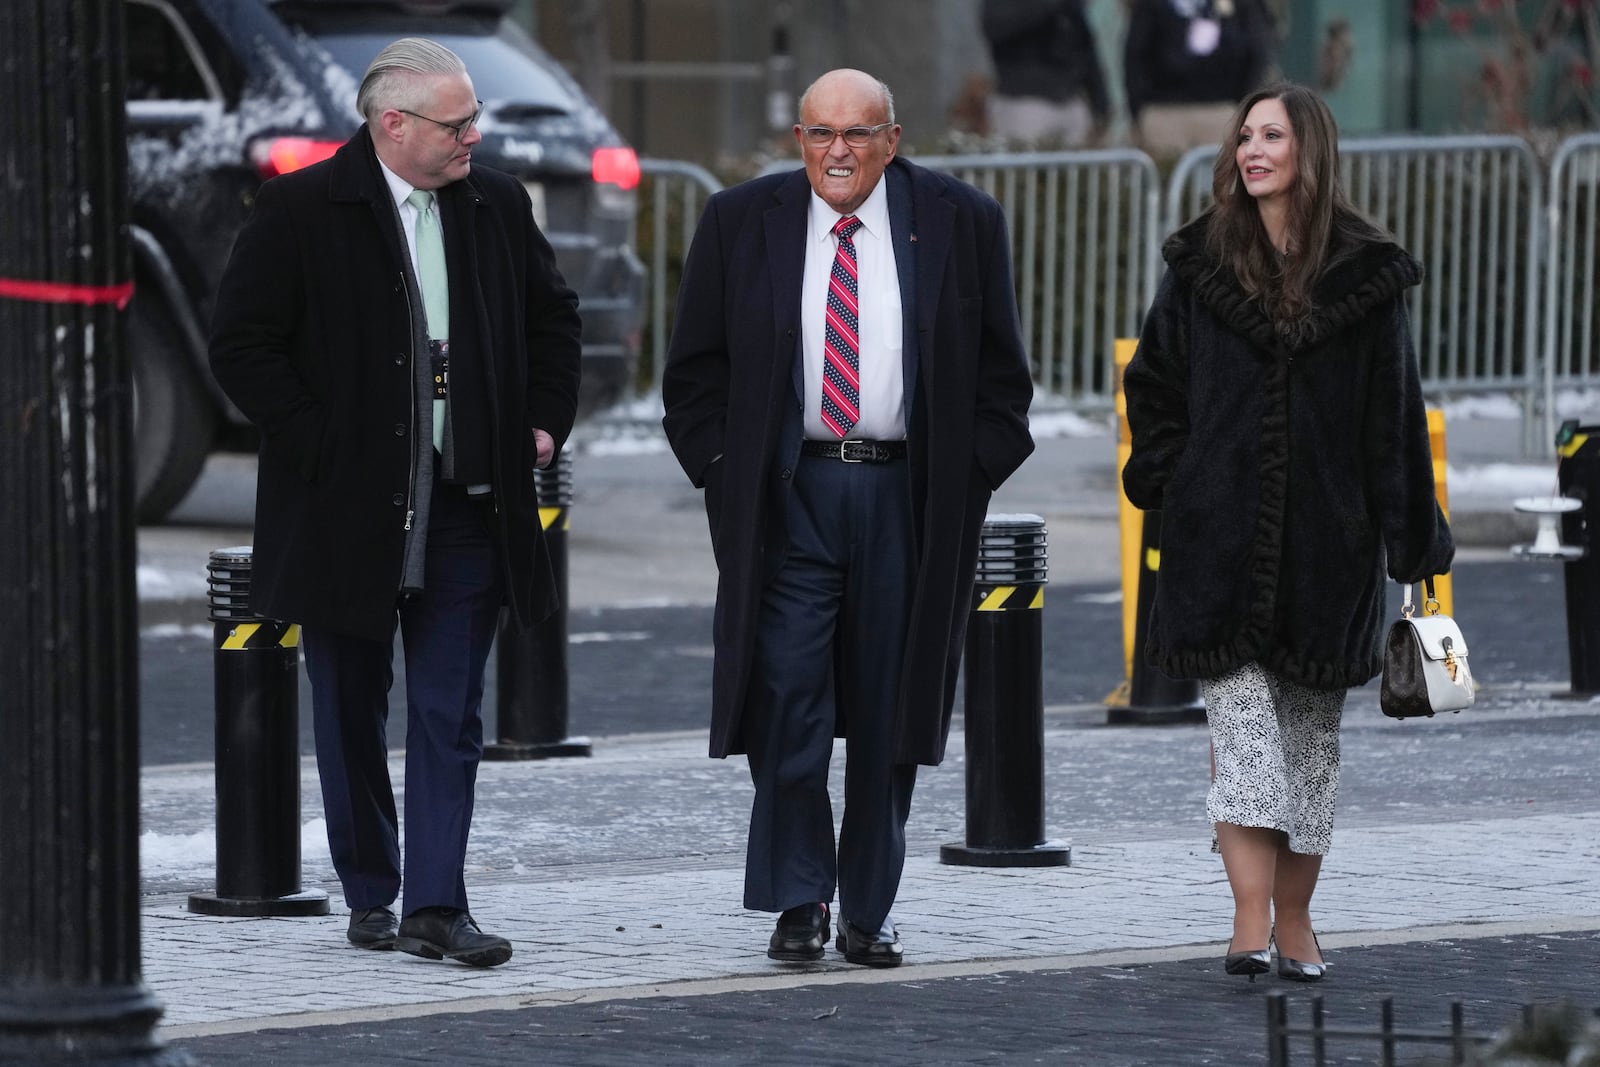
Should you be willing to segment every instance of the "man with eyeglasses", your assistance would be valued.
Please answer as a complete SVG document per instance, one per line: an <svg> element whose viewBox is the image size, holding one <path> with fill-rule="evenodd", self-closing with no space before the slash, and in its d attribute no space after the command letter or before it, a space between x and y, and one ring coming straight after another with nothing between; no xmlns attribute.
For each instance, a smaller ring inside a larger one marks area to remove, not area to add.
<svg viewBox="0 0 1600 1067"><path fill-rule="evenodd" d="M512 957L510 941L481 931L468 909L464 869L482 741L480 712L485 664L503 602L525 626L549 615L557 596L538 513L533 470L551 463L575 421L580 369L580 325L576 301L533 217L529 197L517 179L471 162L482 105L459 57L434 42L410 37L384 47L364 75L356 101L366 124L329 160L264 183L219 285L210 348L215 377L261 433L250 606L258 615L301 624L330 850L351 913L346 937L355 946L493 967ZM396 626L404 648L407 698L404 860L387 762L386 722Z"/></svg>
<svg viewBox="0 0 1600 1067"><path fill-rule="evenodd" d="M885 84L859 70L823 74L802 96L795 133L805 168L744 183L710 198L686 260L663 383L664 425L674 453L705 502L720 578L714 628L711 756L747 753L755 789L746 862L744 907L778 914L767 956L788 963L822 959L830 939L848 962L875 967L900 965L903 945L890 914L904 866L906 824L917 767L943 759L980 532L990 495L1033 450L1025 415L1033 390L1017 317L1005 218L997 202L971 186L900 159L892 96ZM842 822L836 840L827 776L836 735L847 741Z"/></svg>

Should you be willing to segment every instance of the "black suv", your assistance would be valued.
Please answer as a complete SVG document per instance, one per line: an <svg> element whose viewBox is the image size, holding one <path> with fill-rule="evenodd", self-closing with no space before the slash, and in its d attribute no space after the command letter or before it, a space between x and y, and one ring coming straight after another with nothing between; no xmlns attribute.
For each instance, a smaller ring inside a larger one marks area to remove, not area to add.
<svg viewBox="0 0 1600 1067"><path fill-rule="evenodd" d="M127 337L134 368L136 483L141 520L159 520L187 494L212 447L252 441L248 425L208 375L205 340L218 278L262 180L328 157L360 125L354 103L359 80L373 56L390 40L426 35L460 54L485 106L474 160L521 177L569 282L579 293L584 324L583 412L615 402L630 382L643 312L643 269L630 246L640 168L634 153L570 78L506 15L512 0L126 0L129 174L136 286Z"/></svg>

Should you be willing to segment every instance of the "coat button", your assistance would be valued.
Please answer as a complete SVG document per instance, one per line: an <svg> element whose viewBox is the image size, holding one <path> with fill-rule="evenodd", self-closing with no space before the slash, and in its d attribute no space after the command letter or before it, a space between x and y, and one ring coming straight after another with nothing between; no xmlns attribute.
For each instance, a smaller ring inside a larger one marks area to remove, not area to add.
<svg viewBox="0 0 1600 1067"><path fill-rule="evenodd" d="M396 506L403 506L405 501L403 494L397 493L392 496L392 504Z"/></svg>
<svg viewBox="0 0 1600 1067"><path fill-rule="evenodd" d="M394 427L394 434L398 437L404 437L407 432L407 426L403 423L397 423Z"/></svg>
<svg viewBox="0 0 1600 1067"><path fill-rule="evenodd" d="M403 366L406 361L406 356L402 351L395 354L393 361L396 366Z"/></svg>
<svg viewBox="0 0 1600 1067"><path fill-rule="evenodd" d="M781 472L780 476L781 480L789 480L793 474L790 468L784 468Z"/></svg>

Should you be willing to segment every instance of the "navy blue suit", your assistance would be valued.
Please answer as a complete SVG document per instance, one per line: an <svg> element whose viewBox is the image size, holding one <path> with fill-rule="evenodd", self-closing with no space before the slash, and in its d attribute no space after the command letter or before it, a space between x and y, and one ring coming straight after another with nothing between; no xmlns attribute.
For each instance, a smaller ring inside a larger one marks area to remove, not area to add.
<svg viewBox="0 0 1600 1067"><path fill-rule="evenodd" d="M756 788L746 875L745 906L770 911L832 898L836 877L842 917L866 930L877 929L892 904L904 859L903 832L917 763L937 764L943 755L981 525L990 494L1033 449L1025 418L1032 386L1018 326L1007 233L999 204L970 186L895 158L884 174L902 308L906 457L887 464L861 467L801 455L803 397L799 323L810 187L805 171L757 179L715 195L708 204L686 262L663 387L667 436L686 474L703 488L720 576L715 631L711 755L748 752ZM846 805L836 854L825 776L834 736L847 737Z"/></svg>

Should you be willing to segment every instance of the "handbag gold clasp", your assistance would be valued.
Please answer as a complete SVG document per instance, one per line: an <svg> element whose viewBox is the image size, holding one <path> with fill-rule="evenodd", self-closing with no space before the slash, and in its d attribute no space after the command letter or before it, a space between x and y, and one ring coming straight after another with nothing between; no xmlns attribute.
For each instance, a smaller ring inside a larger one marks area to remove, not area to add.
<svg viewBox="0 0 1600 1067"><path fill-rule="evenodd" d="M1444 666L1453 682L1458 681L1458 664L1453 652L1453 642L1451 638L1443 637L1441 643L1445 653Z"/></svg>

